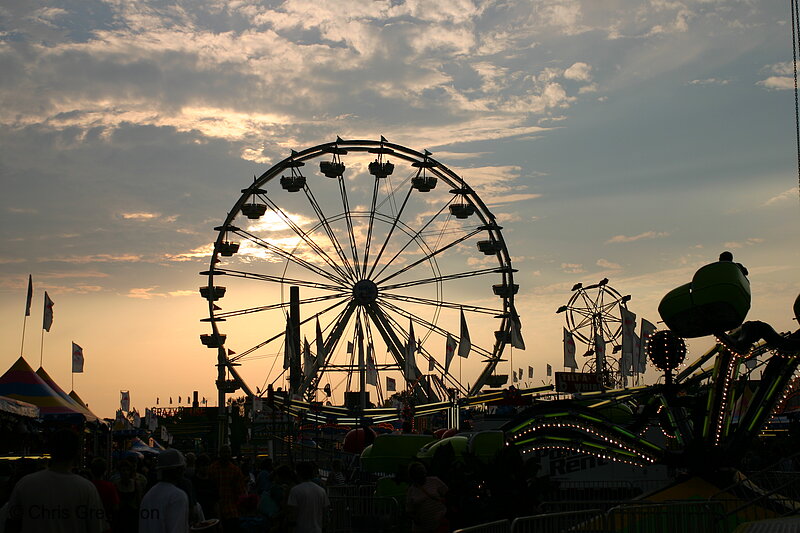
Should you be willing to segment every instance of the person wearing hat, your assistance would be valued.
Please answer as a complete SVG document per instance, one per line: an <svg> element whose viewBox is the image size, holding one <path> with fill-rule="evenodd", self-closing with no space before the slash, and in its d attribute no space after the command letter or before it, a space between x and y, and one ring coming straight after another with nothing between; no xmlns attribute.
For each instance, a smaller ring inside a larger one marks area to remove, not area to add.
<svg viewBox="0 0 800 533"><path fill-rule="evenodd" d="M186 464L185 458L179 450L170 448L160 453L158 457L157 468L160 479L145 495L141 503L139 511L139 533L189 533L189 501L186 492L178 486L182 479Z"/></svg>

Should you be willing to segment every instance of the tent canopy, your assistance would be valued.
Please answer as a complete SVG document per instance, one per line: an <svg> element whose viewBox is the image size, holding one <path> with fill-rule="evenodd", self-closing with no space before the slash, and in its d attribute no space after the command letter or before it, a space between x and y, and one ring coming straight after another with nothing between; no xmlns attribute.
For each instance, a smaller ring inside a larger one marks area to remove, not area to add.
<svg viewBox="0 0 800 533"><path fill-rule="evenodd" d="M96 422L100 419L87 408L76 401L61 388L49 375L42 366L36 371L36 373L47 385L70 405L85 416L87 421Z"/></svg>
<svg viewBox="0 0 800 533"><path fill-rule="evenodd" d="M43 418L70 417L81 418L87 420L91 419L87 414L83 412L74 404L69 403L48 385L28 364L21 356L0 378L0 396L4 396L32 404L38 407Z"/></svg>

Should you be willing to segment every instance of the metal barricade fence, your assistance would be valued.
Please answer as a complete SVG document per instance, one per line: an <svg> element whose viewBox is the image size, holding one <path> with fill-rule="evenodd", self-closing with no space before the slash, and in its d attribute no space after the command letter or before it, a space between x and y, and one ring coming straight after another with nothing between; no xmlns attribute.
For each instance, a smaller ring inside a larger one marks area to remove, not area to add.
<svg viewBox="0 0 800 533"><path fill-rule="evenodd" d="M332 533L388 533L402 530L405 520L397 500L390 497L374 497L375 485L348 486L334 486L329 488L329 499L331 504L330 517L330 526L328 530Z"/></svg>
<svg viewBox="0 0 800 533"><path fill-rule="evenodd" d="M511 533L558 533L575 531L586 532L596 531L600 533L605 532L605 517L603 511L595 509L576 512L568 512L544 514L526 517L515 518L511 526Z"/></svg>
<svg viewBox="0 0 800 533"><path fill-rule="evenodd" d="M511 522L508 520L501 520L455 530L453 533L511 533Z"/></svg>
<svg viewBox="0 0 800 533"><path fill-rule="evenodd" d="M722 506L712 502L700 501L692 502L684 501L658 503L648 502L629 502L609 510L605 516L605 528L606 532L645 533L677 532L686 533L723 533L727 531L722 521L724 510Z"/></svg>
<svg viewBox="0 0 800 533"><path fill-rule="evenodd" d="M510 524L505 520L478 525L458 530L454 533L647 533L727 533L728 527L724 520L724 507L717 502L694 501L648 502L647 501L618 503L606 511L599 509L574 510L517 518Z"/></svg>

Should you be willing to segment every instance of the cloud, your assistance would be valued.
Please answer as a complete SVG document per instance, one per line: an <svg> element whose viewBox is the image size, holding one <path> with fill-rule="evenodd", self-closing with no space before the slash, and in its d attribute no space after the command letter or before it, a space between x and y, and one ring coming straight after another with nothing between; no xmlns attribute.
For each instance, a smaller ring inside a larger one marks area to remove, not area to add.
<svg viewBox="0 0 800 533"><path fill-rule="evenodd" d="M798 187L794 187L782 192L777 195L770 198L761 205L764 206L773 206L773 205L785 203L789 201L796 201L799 193Z"/></svg>
<svg viewBox="0 0 800 533"><path fill-rule="evenodd" d="M744 241L738 242L733 241L724 243L724 248L734 249L760 244L764 242L764 239L760 238L749 238Z"/></svg>
<svg viewBox="0 0 800 533"><path fill-rule="evenodd" d="M77 264L96 263L115 263L119 262L126 263L140 262L143 261L143 256L138 254L90 254L86 255L58 256L40 259L39 262L60 262Z"/></svg>
<svg viewBox="0 0 800 533"><path fill-rule="evenodd" d="M641 240L650 239L661 238L669 236L669 233L663 232L648 231L634 236L617 235L613 237L606 241L606 244L613 243L624 243L633 242Z"/></svg>
<svg viewBox="0 0 800 533"><path fill-rule="evenodd" d="M794 82L793 78L787 77L771 76L756 83L761 86L767 89L774 90L789 90L794 88Z"/></svg>
<svg viewBox="0 0 800 533"><path fill-rule="evenodd" d="M133 288L128 292L127 297L137 299L151 299L157 296L164 296L153 292L157 287L149 287L147 288Z"/></svg>
<svg viewBox="0 0 800 533"><path fill-rule="evenodd" d="M720 79L711 77L713 78L699 79L692 80L687 83L690 85L697 85L701 86L710 85L725 85L729 84L730 80L726 79Z"/></svg>
<svg viewBox="0 0 800 533"><path fill-rule="evenodd" d="M592 67L584 62L576 62L564 71L564 77L567 79L579 81L590 82L592 79L591 73Z"/></svg>
<svg viewBox="0 0 800 533"><path fill-rule="evenodd" d="M769 90L787 90L794 89L794 83L792 62L782 62L765 66L763 71L773 74L765 79L758 82L755 84Z"/></svg>
<svg viewBox="0 0 800 533"><path fill-rule="evenodd" d="M596 265L602 268L614 270L618 270L622 269L622 266L602 258L597 260Z"/></svg>
<svg viewBox="0 0 800 533"><path fill-rule="evenodd" d="M121 217L126 220L152 220L160 217L160 214L156 213L138 212L133 213L121 213Z"/></svg>
<svg viewBox="0 0 800 533"><path fill-rule="evenodd" d="M6 207L6 210L11 213L18 214L38 214L38 210L33 208Z"/></svg>
<svg viewBox="0 0 800 533"><path fill-rule="evenodd" d="M566 273L576 274L577 273L582 273L586 272L582 264L570 263L561 263L561 270Z"/></svg>
<svg viewBox="0 0 800 533"><path fill-rule="evenodd" d="M198 292L194 290L178 290L174 291L169 291L167 294L172 297L194 296L198 294Z"/></svg>

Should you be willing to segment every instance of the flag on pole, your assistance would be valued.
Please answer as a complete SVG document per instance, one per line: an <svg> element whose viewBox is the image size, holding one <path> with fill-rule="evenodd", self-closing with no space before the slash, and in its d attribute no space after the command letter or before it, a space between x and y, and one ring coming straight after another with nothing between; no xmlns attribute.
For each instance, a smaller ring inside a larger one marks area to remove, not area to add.
<svg viewBox="0 0 800 533"><path fill-rule="evenodd" d="M629 376L633 374L634 356L635 353L634 348L635 340L634 340L636 325L636 316L633 312L621 307L622 329L622 346L621 369L622 376Z"/></svg>
<svg viewBox="0 0 800 533"><path fill-rule="evenodd" d="M130 396L129 391L121 391L120 404L121 410L124 412L128 412L130 409Z"/></svg>
<svg viewBox="0 0 800 533"><path fill-rule="evenodd" d="M595 355L601 358L605 358L606 352L606 342L602 335L602 331L595 334L594 342L595 350Z"/></svg>
<svg viewBox="0 0 800 533"><path fill-rule="evenodd" d="M80 346L73 342L72 343L72 373L83 373L84 363L84 359L83 350Z"/></svg>
<svg viewBox="0 0 800 533"><path fill-rule="evenodd" d="M637 373L643 373L646 371L647 361L647 357L645 353L645 347L647 339L656 331L655 325L645 319L642 319L640 333L640 343L639 358L637 368Z"/></svg>
<svg viewBox="0 0 800 533"><path fill-rule="evenodd" d="M523 369L521 368L519 368L518 371L519 380L522 381L524 378Z"/></svg>
<svg viewBox="0 0 800 533"><path fill-rule="evenodd" d="M641 373L645 370L640 370L642 353L641 346L641 341L639 336L635 332L633 335L633 358L632 365L633 373Z"/></svg>
<svg viewBox="0 0 800 533"><path fill-rule="evenodd" d="M316 323L316 351L317 365L319 369L324 365L326 357L325 358L324 343L322 333L318 317L317 316Z"/></svg>
<svg viewBox="0 0 800 533"><path fill-rule="evenodd" d="M374 359L373 352L373 347L370 343L367 347L366 374L366 383L370 385L377 386L378 384L378 374Z"/></svg>
<svg viewBox="0 0 800 533"><path fill-rule="evenodd" d="M548 377L552 376L552 366L549 364L547 364L546 367L546 374Z"/></svg>
<svg viewBox="0 0 800 533"><path fill-rule="evenodd" d="M415 355L417 344L413 328L413 321L410 320L409 335L406 347L405 359L405 377L407 381L412 381L416 379L417 375L416 368L417 368Z"/></svg>
<svg viewBox="0 0 800 533"><path fill-rule="evenodd" d="M531 366L529 366L528 369L528 379L533 379L534 375L534 368Z"/></svg>
<svg viewBox="0 0 800 533"><path fill-rule="evenodd" d="M563 328L564 357L564 367L568 368L577 369L578 367L575 357L576 347L572 333L565 328Z"/></svg>
<svg viewBox="0 0 800 533"><path fill-rule="evenodd" d="M387 376L386 381L386 388L387 392L391 392L396 391L396 383L395 379L392 378Z"/></svg>
<svg viewBox="0 0 800 533"><path fill-rule="evenodd" d="M305 376L309 376L312 373L315 360L314 356L311 354L310 347L308 340L304 337L303 353L304 357L304 372Z"/></svg>
<svg viewBox="0 0 800 533"><path fill-rule="evenodd" d="M45 290L44 299L43 329L49 332L53 322L53 311L54 303L49 297L48 293Z"/></svg>
<svg viewBox="0 0 800 533"><path fill-rule="evenodd" d="M457 344L455 339L448 333L446 341L446 353L445 370L446 374L449 370L449 367L454 356Z"/></svg>
<svg viewBox="0 0 800 533"><path fill-rule="evenodd" d="M511 319L511 329L510 333L511 339L511 343L512 347L522 350L525 350L525 344L521 334L521 323L518 316L514 315Z"/></svg>
<svg viewBox="0 0 800 533"><path fill-rule="evenodd" d="M517 376L517 374L515 370L512 370L512 374L513 382L516 383L518 381Z"/></svg>
<svg viewBox="0 0 800 533"><path fill-rule="evenodd" d="M469 355L471 348L471 344L470 337L463 309L461 309L460 316L460 337L458 349L458 354L460 357L467 358Z"/></svg>
<svg viewBox="0 0 800 533"><path fill-rule="evenodd" d="M27 293L26 307L25 316L30 316L31 307L32 303L33 292L32 279L32 275L29 274L29 278L28 282Z"/></svg>

